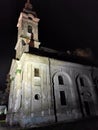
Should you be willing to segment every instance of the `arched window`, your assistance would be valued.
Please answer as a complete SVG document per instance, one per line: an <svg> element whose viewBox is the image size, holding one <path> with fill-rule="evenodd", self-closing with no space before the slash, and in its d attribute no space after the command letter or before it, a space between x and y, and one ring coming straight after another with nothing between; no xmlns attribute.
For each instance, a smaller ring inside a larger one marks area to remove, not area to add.
<svg viewBox="0 0 98 130"><path fill-rule="evenodd" d="M30 25L28 25L28 33L32 33L32 26Z"/></svg>
<svg viewBox="0 0 98 130"><path fill-rule="evenodd" d="M59 84L62 85L64 84L63 79L63 78L60 74L58 77Z"/></svg>

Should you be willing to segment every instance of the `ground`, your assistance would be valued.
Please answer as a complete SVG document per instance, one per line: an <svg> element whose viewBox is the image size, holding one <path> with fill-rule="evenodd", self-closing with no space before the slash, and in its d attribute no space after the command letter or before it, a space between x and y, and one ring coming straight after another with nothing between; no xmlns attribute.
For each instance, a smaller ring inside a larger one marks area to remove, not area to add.
<svg viewBox="0 0 98 130"><path fill-rule="evenodd" d="M63 121L63 123L55 124L48 126L41 127L37 128L27 128L29 129L25 128L27 129L20 128L17 126L11 127L5 124L4 120L0 122L0 130L98 130L98 117L92 117L92 118L80 120L78 121L68 123L64 123Z"/></svg>

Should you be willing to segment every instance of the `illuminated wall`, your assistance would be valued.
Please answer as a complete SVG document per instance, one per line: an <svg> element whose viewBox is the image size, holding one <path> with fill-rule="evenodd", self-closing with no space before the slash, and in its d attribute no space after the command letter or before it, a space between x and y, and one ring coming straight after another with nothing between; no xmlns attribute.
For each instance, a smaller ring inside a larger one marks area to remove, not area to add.
<svg viewBox="0 0 98 130"><path fill-rule="evenodd" d="M85 66L77 64L61 61L45 57L29 54L24 53L21 58L20 61L13 61L10 76L13 77L11 82L11 86L9 100L9 110L7 118L7 121L11 124L19 123L22 127L26 127L43 124L44 123L52 123L56 121L58 122L61 121L68 121L85 117L93 116L98 115L97 109L98 109L97 97L92 79L92 68L89 66Z"/></svg>

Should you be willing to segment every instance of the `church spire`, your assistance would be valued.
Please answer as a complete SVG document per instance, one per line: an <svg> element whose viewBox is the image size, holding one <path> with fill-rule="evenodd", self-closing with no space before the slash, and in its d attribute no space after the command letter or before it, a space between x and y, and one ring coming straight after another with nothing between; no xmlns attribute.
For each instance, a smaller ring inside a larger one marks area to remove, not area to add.
<svg viewBox="0 0 98 130"><path fill-rule="evenodd" d="M28 1L25 3L25 9L32 10L32 3L31 5L30 0L26 0Z"/></svg>
<svg viewBox="0 0 98 130"><path fill-rule="evenodd" d="M30 0L27 0L27 3L30 3Z"/></svg>
<svg viewBox="0 0 98 130"><path fill-rule="evenodd" d="M27 0L26 4L25 2L25 7L23 8L23 12L28 14L32 14L36 17L37 17L36 12L35 12L33 7L31 3L30 4L30 0Z"/></svg>

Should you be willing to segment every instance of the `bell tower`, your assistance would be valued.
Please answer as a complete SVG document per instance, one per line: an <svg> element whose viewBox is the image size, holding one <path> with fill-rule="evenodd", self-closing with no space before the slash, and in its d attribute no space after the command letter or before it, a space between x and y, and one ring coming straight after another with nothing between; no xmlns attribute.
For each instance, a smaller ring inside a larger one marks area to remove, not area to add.
<svg viewBox="0 0 98 130"><path fill-rule="evenodd" d="M40 19L38 18L37 17L37 16L36 12L35 12L33 7L31 3L30 4L30 0L27 0L26 4L25 2L25 7L24 7L22 12L20 14L17 25L18 29L18 33L16 47L15 45L16 54L16 58L19 59L20 59L21 55L25 52L29 52L29 47L39 48L40 43L38 37L38 23Z"/></svg>

